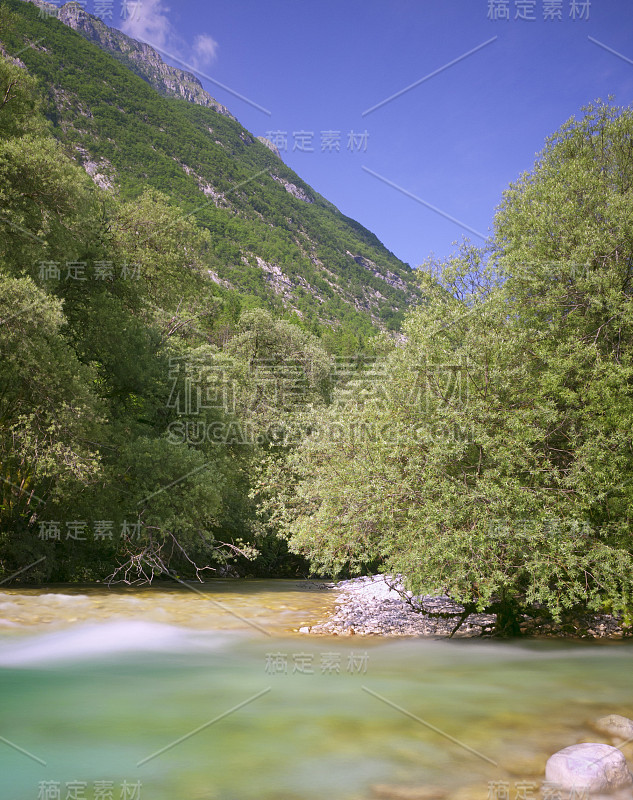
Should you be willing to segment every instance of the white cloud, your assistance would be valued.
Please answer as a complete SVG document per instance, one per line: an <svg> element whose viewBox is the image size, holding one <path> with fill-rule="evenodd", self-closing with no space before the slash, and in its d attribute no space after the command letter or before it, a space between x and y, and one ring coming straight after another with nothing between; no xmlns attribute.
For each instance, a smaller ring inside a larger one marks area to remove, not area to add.
<svg viewBox="0 0 633 800"><path fill-rule="evenodd" d="M121 31L137 40L142 41L159 50L163 49L172 56L171 60L176 59L180 68L200 70L211 64L217 58L218 44L209 34L200 34L195 37L193 47L188 47L184 40L178 35L168 16L170 9L162 0L139 0L128 3L129 14L121 26Z"/></svg>
<svg viewBox="0 0 633 800"><path fill-rule="evenodd" d="M160 0L140 0L134 3L129 3L129 14L122 24L121 29L124 33L133 38L147 43L155 47L169 47L174 45L177 39L175 31L167 16L170 9Z"/></svg>
<svg viewBox="0 0 633 800"><path fill-rule="evenodd" d="M217 59L218 44L209 34L202 34L195 37L193 52L194 52L193 65L196 68L202 68L207 66Z"/></svg>

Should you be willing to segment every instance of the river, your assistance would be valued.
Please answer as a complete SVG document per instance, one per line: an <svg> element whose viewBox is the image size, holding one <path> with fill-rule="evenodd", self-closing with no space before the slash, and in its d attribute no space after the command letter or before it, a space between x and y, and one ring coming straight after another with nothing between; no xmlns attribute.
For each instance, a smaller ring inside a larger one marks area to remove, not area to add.
<svg viewBox="0 0 633 800"><path fill-rule="evenodd" d="M610 712L633 717L633 647L626 642L610 643L450 641L425 639L390 640L359 636L320 638L298 633L298 627L320 621L333 607L333 593L307 581L222 581L199 587L155 586L150 588L60 587L4 589L0 594L0 776L3 800L313 800L367 800L375 784L434 786L470 800L488 797L490 781L507 786L510 798L518 795L520 785L539 773L549 753L580 740L596 740L587 723Z"/></svg>

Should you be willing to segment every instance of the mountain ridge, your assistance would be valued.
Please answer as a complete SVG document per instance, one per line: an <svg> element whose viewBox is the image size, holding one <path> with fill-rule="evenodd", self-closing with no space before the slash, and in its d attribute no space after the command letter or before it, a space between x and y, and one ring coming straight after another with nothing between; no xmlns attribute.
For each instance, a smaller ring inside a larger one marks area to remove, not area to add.
<svg viewBox="0 0 633 800"><path fill-rule="evenodd" d="M162 191L211 232L214 248L208 272L211 279L281 313L295 313L306 321L336 329L342 324L367 335L377 329L397 331L405 309L422 299L412 269L389 252L372 232L344 215L291 170L266 142L261 141L215 105L200 103L173 87L176 96L166 96L149 81L150 71L164 62L152 47L147 52L139 42L136 54L153 53L144 77L107 50L107 41L135 42L83 11L77 3L68 3L56 12L57 19L41 19L39 0L6 0L21 21L15 34L4 34L6 52L19 52L28 70L38 78L48 101L48 113L55 134L100 187L132 199L149 187ZM90 38L96 30L101 44Z"/></svg>
<svg viewBox="0 0 633 800"><path fill-rule="evenodd" d="M221 114L235 119L231 112L208 93L203 87L199 79L192 73L167 64L155 48L124 33L116 28L109 26L98 18L86 12L79 3L70 1L59 8L42 0L27 0L80 34L113 56L125 66L144 80L165 97L179 97L193 103L212 108Z"/></svg>

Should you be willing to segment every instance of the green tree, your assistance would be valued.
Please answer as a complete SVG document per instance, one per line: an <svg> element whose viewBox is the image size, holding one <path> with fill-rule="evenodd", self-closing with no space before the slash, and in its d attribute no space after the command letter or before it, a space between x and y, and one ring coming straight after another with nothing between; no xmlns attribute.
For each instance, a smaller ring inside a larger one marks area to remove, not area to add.
<svg viewBox="0 0 633 800"><path fill-rule="evenodd" d="M43 103L36 79L13 60L2 55L0 59L0 138L5 139L30 134L42 134L47 127L42 111ZM17 17L9 11L3 4L0 8L0 36L15 27Z"/></svg>
<svg viewBox="0 0 633 800"><path fill-rule="evenodd" d="M95 187L89 177L66 157L61 146L52 137L42 114L36 81L23 70L0 55L0 231L0 263L14 275L27 274L37 278L42 262L72 261L81 258L99 226Z"/></svg>
<svg viewBox="0 0 633 800"><path fill-rule="evenodd" d="M0 479L0 535L4 541L0 554L0 565L10 569L22 566L26 558L32 556L37 548L25 532L29 526L37 528L38 520L55 518L55 509L68 504L98 479L100 472L99 458L90 444L99 425L100 404L93 390L94 372L79 361L63 335L65 321L59 301L48 296L28 278L17 279L0 275Z"/></svg>
<svg viewBox="0 0 633 800"><path fill-rule="evenodd" d="M133 200L114 204L110 217L108 243L122 263L126 263L132 270L137 269L139 291L157 312L179 312L181 318L187 314L191 317L197 312L202 319L211 316L219 301L214 295L213 284L204 271L213 258L210 252L210 236L208 231L198 228L194 219L172 204L167 196L155 190L149 189ZM168 319L173 322L171 314Z"/></svg>
<svg viewBox="0 0 633 800"><path fill-rule="evenodd" d="M321 405L326 402L330 392L331 358L314 335L303 330L288 320L277 320L265 309L254 309L241 314L238 331L225 345L222 353L233 360L233 376L236 382L236 410L241 417L255 426L258 434L265 438L272 428L282 429L287 425L291 425L297 414L310 405Z"/></svg>
<svg viewBox="0 0 633 800"><path fill-rule="evenodd" d="M290 547L309 556L316 568L333 573L379 568L404 574L408 587L419 593L447 592L467 608L497 612L497 633L516 633L521 612L549 613L559 620L566 611L611 609L628 614L633 598L633 562L630 531L633 497L632 398L633 322L631 283L633 264L633 207L631 203L633 113L600 104L587 109L583 119L570 121L548 143L533 171L508 190L498 213L492 254L479 253L468 245L446 264L438 284L428 273L421 277L430 302L410 314L404 326L405 341L386 356L374 396L350 398L319 413L313 420L315 430L335 431L339 437L309 436L270 479L278 490L263 504L290 539Z"/></svg>

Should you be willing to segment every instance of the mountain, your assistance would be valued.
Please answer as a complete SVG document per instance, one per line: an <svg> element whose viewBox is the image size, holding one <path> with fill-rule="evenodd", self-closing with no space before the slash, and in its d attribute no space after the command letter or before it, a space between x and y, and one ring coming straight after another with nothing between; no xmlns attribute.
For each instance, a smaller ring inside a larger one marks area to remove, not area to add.
<svg viewBox="0 0 633 800"><path fill-rule="evenodd" d="M163 96L181 98L200 105L212 108L219 113L234 119L229 110L212 97L193 74L166 64L155 49L144 43L135 40L116 29L108 26L101 20L85 12L78 3L67 3L60 9L47 3L31 0L36 6L55 12L58 19L84 37L115 57L118 61L145 80Z"/></svg>
<svg viewBox="0 0 633 800"><path fill-rule="evenodd" d="M413 271L383 246L374 234L336 209L286 165L270 143L256 138L205 90L194 75L166 65L154 49L125 35L85 12L78 3L68 3L58 10L44 3L5 0L17 21L11 29L0 33L3 53L19 53L19 61L39 82L47 101L47 114L57 138L102 188L133 199L148 187L158 189L210 231L213 245L208 274L217 284L280 313L293 313L315 326L342 327L365 334L377 328L397 330L405 309L421 300Z"/></svg>

